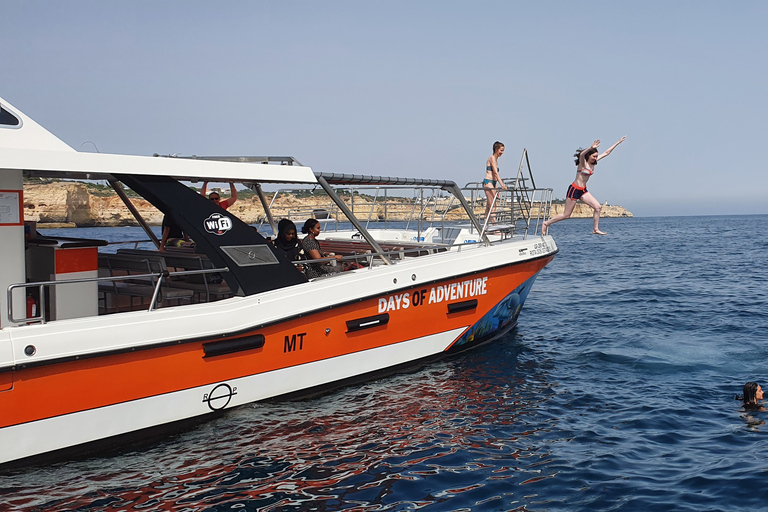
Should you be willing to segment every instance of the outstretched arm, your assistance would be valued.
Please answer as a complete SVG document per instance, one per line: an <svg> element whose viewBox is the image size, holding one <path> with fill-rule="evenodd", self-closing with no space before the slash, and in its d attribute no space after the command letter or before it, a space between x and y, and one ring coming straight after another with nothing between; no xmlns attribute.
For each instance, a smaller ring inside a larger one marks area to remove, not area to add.
<svg viewBox="0 0 768 512"><path fill-rule="evenodd" d="M617 142L609 148L603 153L598 156L598 160L599 160L607 156L621 143L626 139L626 135Z"/></svg>
<svg viewBox="0 0 768 512"><path fill-rule="evenodd" d="M231 206L236 202L238 197L236 188L233 182L229 182L230 188L230 194L231 196L228 201L228 205Z"/></svg>
<svg viewBox="0 0 768 512"><path fill-rule="evenodd" d="M203 184L200 192L202 196L206 197L207 193L207 186L208 182L206 180Z"/></svg>
<svg viewBox="0 0 768 512"><path fill-rule="evenodd" d="M585 153L589 150L594 148L595 149L599 147L601 141L598 139L594 141L590 147L582 150L579 155L579 163L577 164L579 168L583 167L583 166L585 159Z"/></svg>

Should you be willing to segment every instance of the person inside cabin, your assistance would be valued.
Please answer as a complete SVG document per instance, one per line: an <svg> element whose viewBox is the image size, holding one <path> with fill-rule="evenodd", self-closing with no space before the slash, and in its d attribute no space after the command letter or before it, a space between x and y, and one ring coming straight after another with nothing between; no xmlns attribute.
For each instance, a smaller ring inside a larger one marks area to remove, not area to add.
<svg viewBox="0 0 768 512"><path fill-rule="evenodd" d="M294 223L288 219L281 219L278 224L278 234L272 242L274 248L274 252L279 259L291 263L305 259L305 254L301 243L298 239L297 233L297 229ZM296 266L300 271L304 270L302 266Z"/></svg>
<svg viewBox="0 0 768 512"><path fill-rule="evenodd" d="M165 251L167 247L177 247L190 246L192 243L189 237L172 219L169 215L165 215L162 222L162 235L159 248L157 249L161 252Z"/></svg>
<svg viewBox="0 0 768 512"><path fill-rule="evenodd" d="M307 264L306 273L309 278L317 277L338 272L341 267L336 264L341 262L343 256L322 252L319 243L316 238L321 233L321 224L317 219L311 218L304 223L301 232L308 235L302 240L303 248L308 259L320 259L333 257L337 261L328 261L320 263L313 263Z"/></svg>
<svg viewBox="0 0 768 512"><path fill-rule="evenodd" d="M763 399L763 391L760 385L756 382L747 382L743 388L743 406L746 411L760 411L765 410L761 404L758 401Z"/></svg>
<svg viewBox="0 0 768 512"><path fill-rule="evenodd" d="M236 202L238 197L236 188L233 182L229 182L230 190L230 199L221 200L219 193L214 191L209 194L208 197L211 201L217 204L222 208L226 210L230 207ZM209 182L205 181L201 189L201 195L206 196L207 192L207 186Z"/></svg>

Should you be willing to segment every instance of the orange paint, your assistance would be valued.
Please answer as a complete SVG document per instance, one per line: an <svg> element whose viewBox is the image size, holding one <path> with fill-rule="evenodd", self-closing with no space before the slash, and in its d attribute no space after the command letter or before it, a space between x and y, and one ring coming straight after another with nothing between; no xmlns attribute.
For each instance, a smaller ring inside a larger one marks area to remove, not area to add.
<svg viewBox="0 0 768 512"><path fill-rule="evenodd" d="M213 342L208 340L73 361L19 370L13 373L13 390L0 394L0 428L7 426L225 381L403 342L436 333L473 325L518 286L534 275L554 257L549 257L427 285L418 285L389 294L318 312L241 335L263 334L266 340L263 347L220 356L204 358L202 344ZM390 318L387 324L347 334L346 321L380 314L380 298L407 293L412 297L414 292L477 278L486 278L483 294L472 296L479 302L475 310L449 314L447 304L456 300L428 303L429 294L417 305L410 301L409 306L389 311Z"/></svg>
<svg viewBox="0 0 768 512"><path fill-rule="evenodd" d="M0 391L6 391L12 389L13 385L13 372L0 372Z"/></svg>
<svg viewBox="0 0 768 512"><path fill-rule="evenodd" d="M85 248L75 248L57 249L55 252L55 274L59 274L89 271L98 271L98 249L95 247L87 247Z"/></svg>

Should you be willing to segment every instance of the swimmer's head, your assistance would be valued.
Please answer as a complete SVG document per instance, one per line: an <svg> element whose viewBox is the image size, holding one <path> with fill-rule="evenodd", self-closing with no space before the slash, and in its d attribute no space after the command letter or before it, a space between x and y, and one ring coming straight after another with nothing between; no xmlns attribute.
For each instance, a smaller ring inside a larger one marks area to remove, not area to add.
<svg viewBox="0 0 768 512"><path fill-rule="evenodd" d="M505 146L504 144L498 141L496 141L493 145L493 153L496 154L499 150L500 148L504 148Z"/></svg>
<svg viewBox="0 0 768 512"><path fill-rule="evenodd" d="M763 400L763 392L761 386L756 382L748 382L744 385L743 392L743 400L745 404L755 403L759 400Z"/></svg>

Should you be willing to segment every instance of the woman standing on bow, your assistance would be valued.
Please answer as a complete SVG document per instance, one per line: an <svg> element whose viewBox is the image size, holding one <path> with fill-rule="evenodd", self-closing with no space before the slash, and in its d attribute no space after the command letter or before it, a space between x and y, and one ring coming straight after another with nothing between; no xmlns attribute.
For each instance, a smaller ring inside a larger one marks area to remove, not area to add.
<svg viewBox="0 0 768 512"><path fill-rule="evenodd" d="M493 145L493 153L488 159L486 163L486 171L485 178L482 185L486 196L486 207L484 217L488 223L495 223L495 200L498 194L497 187L498 186L505 190L508 189L501 179L498 164L498 159L503 155L505 148L503 143L496 141Z"/></svg>
<svg viewBox="0 0 768 512"><path fill-rule="evenodd" d="M599 230L599 221L601 209L601 205L587 190L586 186L589 179L594 172L598 161L611 153L627 137L622 137L619 141L609 148L603 154L598 154L599 139L594 141L588 149L579 148L574 155L577 168L576 180L569 186L566 196L564 212L543 223L542 234L547 234L549 225L570 217L578 200L582 201L594 210L593 234L605 235L606 233Z"/></svg>

